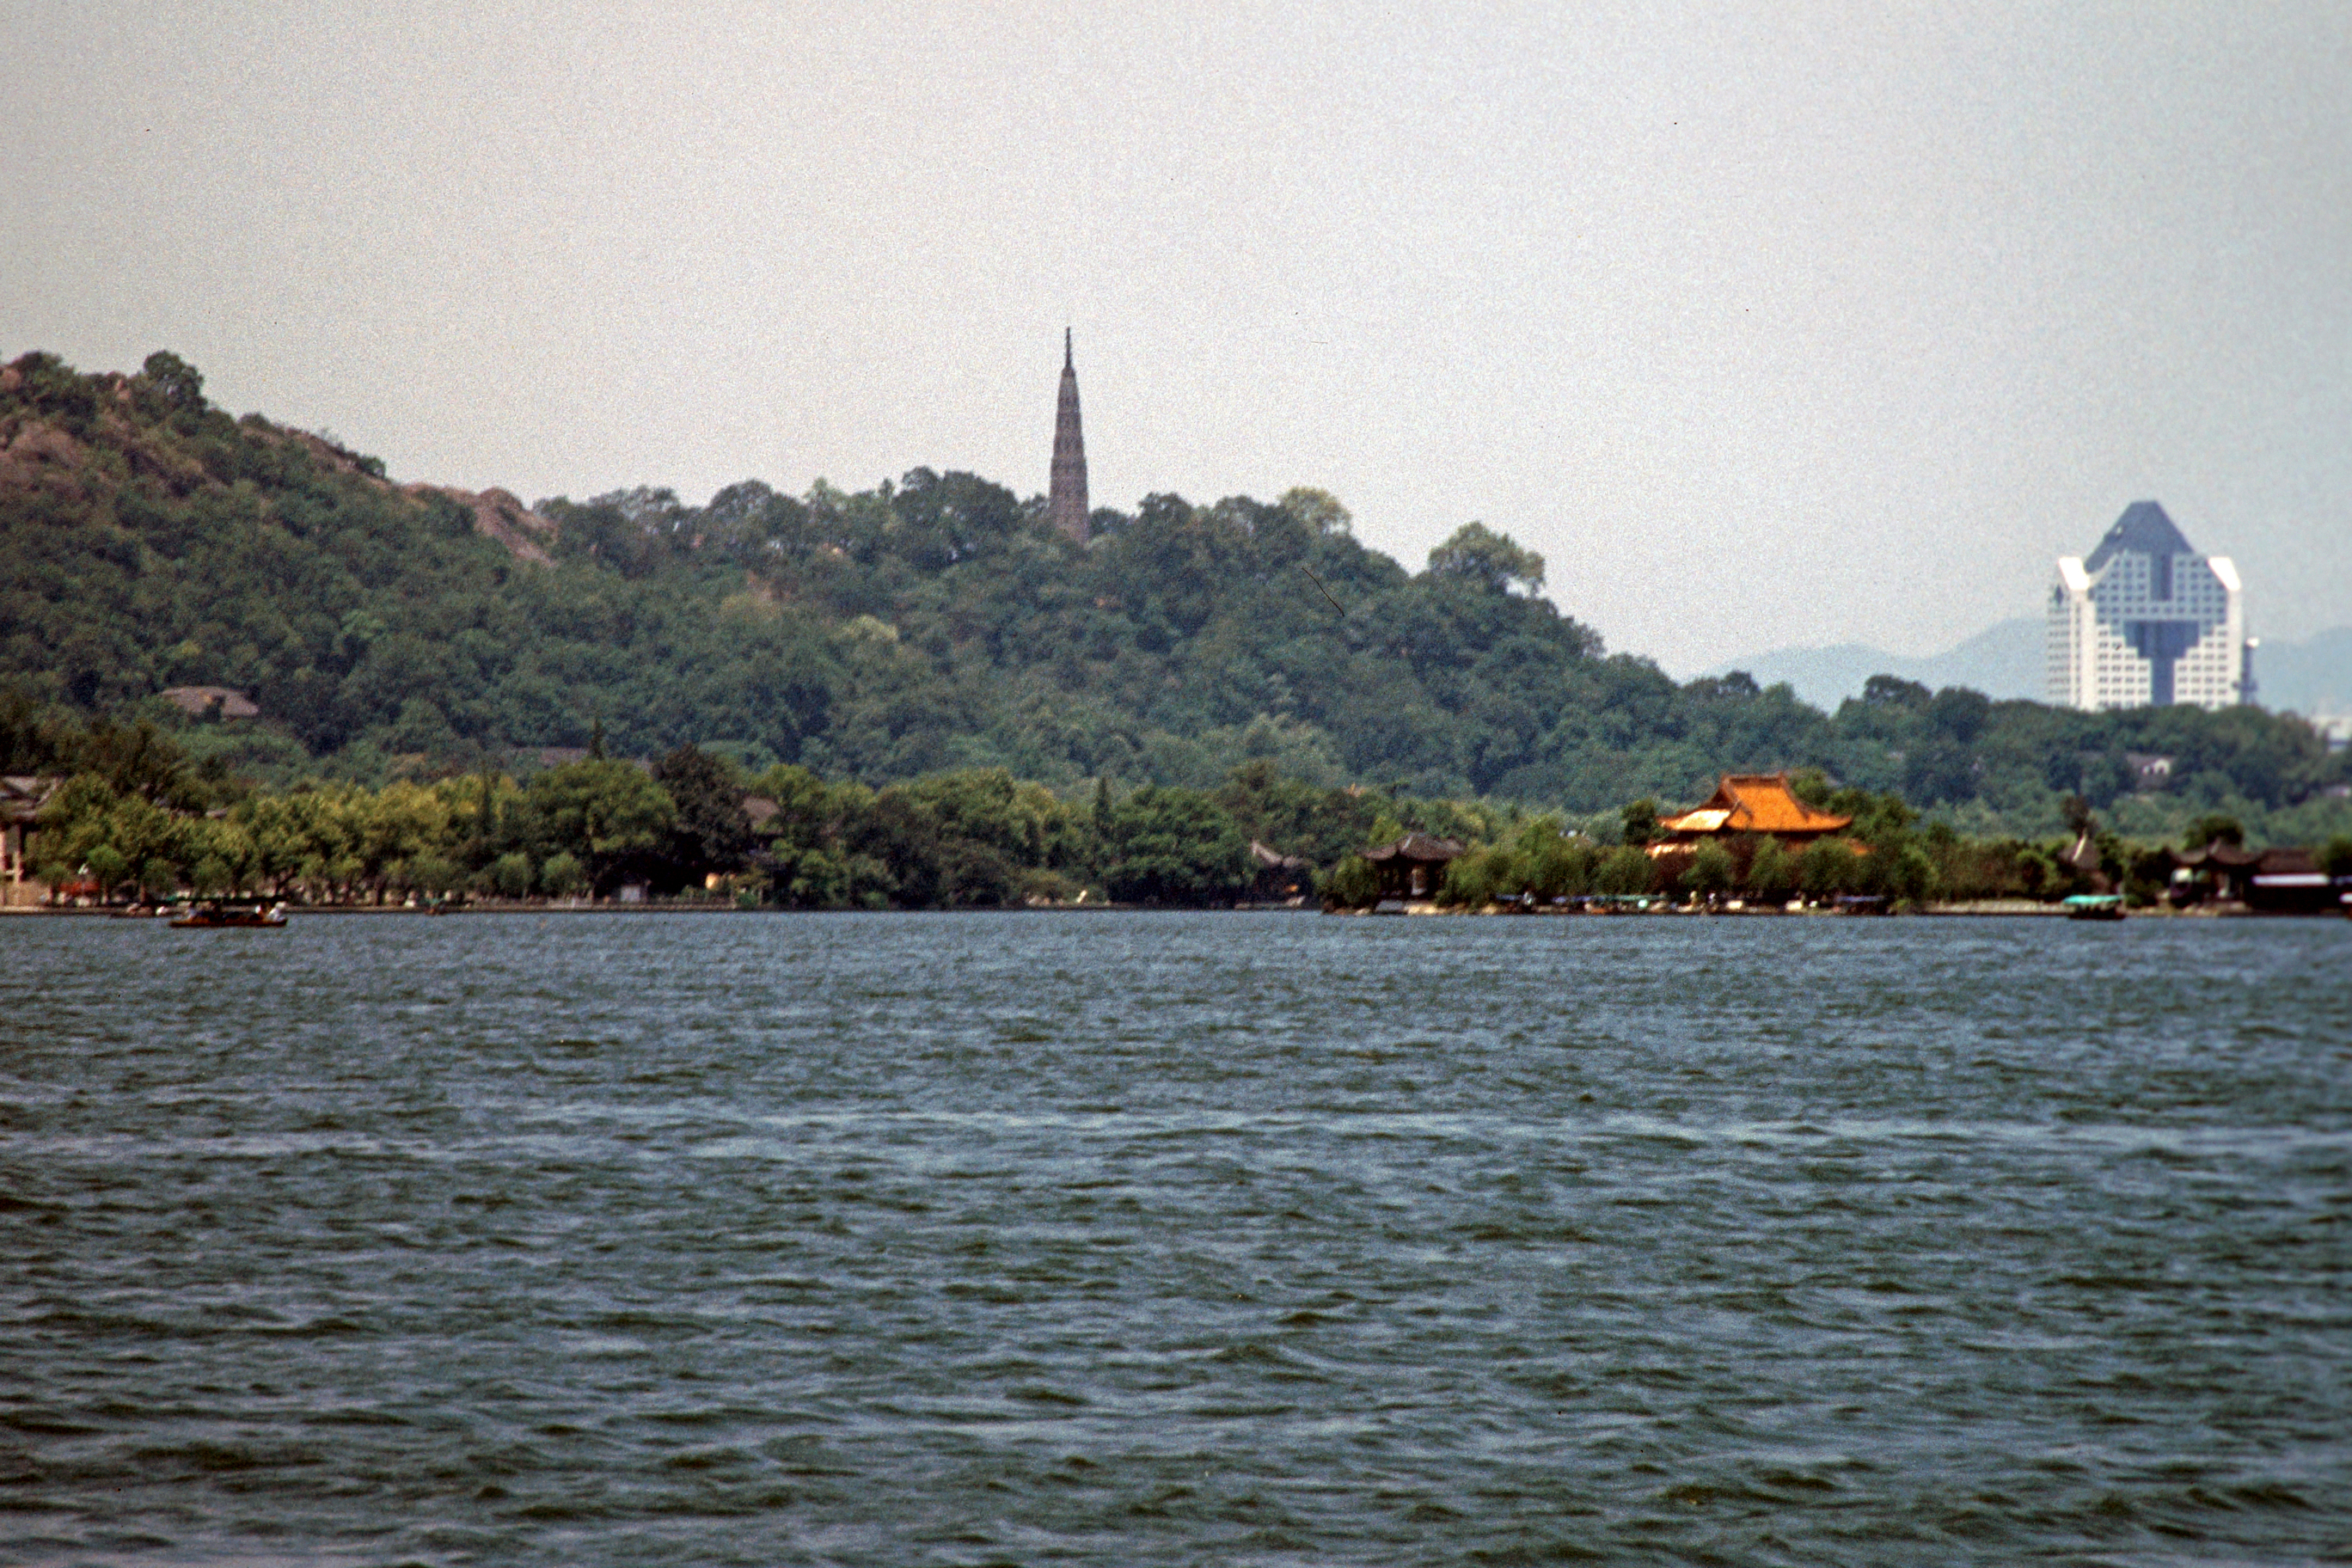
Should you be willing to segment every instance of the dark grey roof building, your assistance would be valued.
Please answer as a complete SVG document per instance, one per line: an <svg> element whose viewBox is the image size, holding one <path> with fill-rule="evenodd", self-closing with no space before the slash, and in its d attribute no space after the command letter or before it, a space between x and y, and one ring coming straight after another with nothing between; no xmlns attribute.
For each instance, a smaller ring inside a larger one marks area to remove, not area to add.
<svg viewBox="0 0 2352 1568"><path fill-rule="evenodd" d="M1080 544L1088 542L1090 532L1087 467L1082 433L1078 391L1075 373L1071 332L1066 328L1066 363L1061 372L1048 501L1049 522L1058 531Z"/></svg>

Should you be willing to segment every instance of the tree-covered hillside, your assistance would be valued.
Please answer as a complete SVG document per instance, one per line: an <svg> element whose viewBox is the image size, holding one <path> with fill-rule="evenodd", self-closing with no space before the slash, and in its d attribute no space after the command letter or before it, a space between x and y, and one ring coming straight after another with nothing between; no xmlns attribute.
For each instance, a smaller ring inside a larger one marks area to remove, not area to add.
<svg viewBox="0 0 2352 1568"><path fill-rule="evenodd" d="M695 507L659 489L535 505L388 482L380 464L318 437L211 407L194 368L160 353L136 375L80 375L48 355L28 354L0 372L0 679L90 714L146 710L164 687L218 684L251 693L265 717L190 741L254 770L316 769L365 778L476 763L512 747L584 745L598 725L615 754L657 755L687 742L872 784L988 765L1065 789L1090 778L1209 787L1251 756L1314 784L1364 782L1429 796L1492 796L1590 813L1639 795L1696 799L1722 770L1815 765L1849 783L2022 832L2050 831L2069 792L2123 813L2334 813L2327 791L2352 774L2305 725L2254 710L2083 715L1885 680L1831 716L1738 676L1676 685L1645 659L1604 656L1599 637L1538 596L1546 563L1500 533L1466 526L1415 574L1353 540L1340 503L1314 489L1197 506L1171 494L1095 514L1096 542L1078 548L1045 527L1041 504L973 475L922 469L855 495L821 483L799 498L746 480ZM2172 757L2164 789L2149 793L2132 752Z"/></svg>

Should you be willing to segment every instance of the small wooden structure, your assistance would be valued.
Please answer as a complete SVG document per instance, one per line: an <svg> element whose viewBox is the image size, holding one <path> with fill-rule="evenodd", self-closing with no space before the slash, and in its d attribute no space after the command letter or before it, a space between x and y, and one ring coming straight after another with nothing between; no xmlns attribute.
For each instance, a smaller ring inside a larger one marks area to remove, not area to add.
<svg viewBox="0 0 2352 1568"><path fill-rule="evenodd" d="M30 842L35 834L38 811L63 781L52 777L12 775L0 778L0 908L37 906L47 899L50 889L32 876Z"/></svg>
<svg viewBox="0 0 2352 1568"><path fill-rule="evenodd" d="M1372 867L1382 900L1423 900L1433 895L1447 865L1465 853L1467 847L1459 841L1412 831L1393 843L1363 852L1363 858Z"/></svg>
<svg viewBox="0 0 2352 1568"><path fill-rule="evenodd" d="M1309 861L1299 856L1287 856L1255 838L1249 844L1253 875L1249 896L1251 902L1284 902L1303 899L1312 893L1312 873Z"/></svg>
<svg viewBox="0 0 2352 1568"><path fill-rule="evenodd" d="M2343 906L2339 889L2306 847L2278 847L2254 851L2218 839L2201 848L2166 852L2174 868L2168 895L2175 903L2191 903L2212 900L2240 902L2255 910L2283 913L2329 912Z"/></svg>

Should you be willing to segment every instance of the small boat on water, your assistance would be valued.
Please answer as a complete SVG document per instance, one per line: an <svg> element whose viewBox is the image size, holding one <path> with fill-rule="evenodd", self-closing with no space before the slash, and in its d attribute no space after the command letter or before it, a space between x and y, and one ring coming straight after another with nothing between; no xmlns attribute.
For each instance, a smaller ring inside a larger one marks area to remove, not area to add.
<svg viewBox="0 0 2352 1568"><path fill-rule="evenodd" d="M284 904L209 902L193 906L170 921L173 928L247 928L282 927L288 923Z"/></svg>
<svg viewBox="0 0 2352 1568"><path fill-rule="evenodd" d="M2122 921L2125 917L2121 896L2115 894L2077 894L2062 900L2069 919L2082 921Z"/></svg>

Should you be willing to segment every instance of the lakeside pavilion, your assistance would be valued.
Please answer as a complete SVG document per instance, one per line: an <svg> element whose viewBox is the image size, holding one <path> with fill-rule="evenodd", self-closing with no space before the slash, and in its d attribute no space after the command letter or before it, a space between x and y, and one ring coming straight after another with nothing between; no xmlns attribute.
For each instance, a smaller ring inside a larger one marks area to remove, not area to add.
<svg viewBox="0 0 2352 1568"><path fill-rule="evenodd" d="M1381 900L1420 900L1431 897L1443 879L1446 867L1466 852L1466 846L1457 840L1413 830L1393 843L1362 852L1374 872Z"/></svg>
<svg viewBox="0 0 2352 1568"><path fill-rule="evenodd" d="M1767 774L1724 774L1710 799L1693 810L1660 820L1660 837L1648 847L1652 856L1692 850L1706 840L1742 835L1769 836L1797 851L1822 838L1842 832L1852 824L1852 816L1820 811L1793 795L1787 773Z"/></svg>

